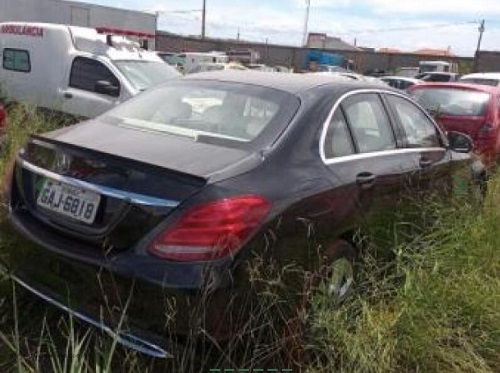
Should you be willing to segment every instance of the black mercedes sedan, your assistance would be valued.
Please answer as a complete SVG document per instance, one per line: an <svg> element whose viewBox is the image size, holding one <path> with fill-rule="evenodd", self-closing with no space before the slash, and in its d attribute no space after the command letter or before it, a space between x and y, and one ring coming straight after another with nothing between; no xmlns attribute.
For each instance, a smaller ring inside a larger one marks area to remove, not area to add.
<svg viewBox="0 0 500 373"><path fill-rule="evenodd" d="M311 273L326 265L328 295L342 301L354 284L353 262L359 249L354 238L369 223L399 217L402 201L437 193L447 199L465 190L462 185L474 185L485 174L481 165L471 154L471 139L458 133L444 134L430 116L412 99L392 88L363 82L350 82L312 74L278 74L246 71L205 73L186 77L148 91L93 120L41 135L33 135L17 156L8 189L9 219L2 232L17 240L5 263L14 282L46 301L114 335L121 343L154 356L168 356L169 348L160 337L169 323L179 335L196 327L223 339L233 321L225 309L246 303L255 274L249 264L257 258L281 268L293 265ZM204 310L193 320L194 310Z"/></svg>

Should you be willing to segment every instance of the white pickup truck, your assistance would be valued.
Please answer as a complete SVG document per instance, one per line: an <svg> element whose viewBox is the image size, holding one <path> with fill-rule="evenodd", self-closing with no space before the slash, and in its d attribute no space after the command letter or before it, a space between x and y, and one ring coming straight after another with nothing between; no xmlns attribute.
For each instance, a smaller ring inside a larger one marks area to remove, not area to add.
<svg viewBox="0 0 500 373"><path fill-rule="evenodd" d="M2 63L0 67L0 84L3 92L6 92L10 101L25 102L41 107L82 117L94 117L110 109L115 105L128 99L146 89L180 75L174 68L167 65L154 52L146 50L146 40L155 35L127 30L104 28L86 28L62 25L37 23L0 23L0 52L2 56Z"/></svg>

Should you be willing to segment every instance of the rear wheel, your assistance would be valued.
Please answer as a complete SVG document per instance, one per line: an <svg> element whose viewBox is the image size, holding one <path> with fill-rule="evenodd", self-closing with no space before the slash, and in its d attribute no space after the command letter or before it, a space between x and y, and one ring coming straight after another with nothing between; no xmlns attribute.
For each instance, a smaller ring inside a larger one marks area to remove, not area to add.
<svg viewBox="0 0 500 373"><path fill-rule="evenodd" d="M345 240L339 239L328 246L321 259L319 267L308 280L305 286L302 302L297 309L296 317L293 321L288 323L288 332L284 339L290 341L287 347L290 356L297 361L302 361L306 356L307 345L315 341L315 318L317 314L323 310L335 310L341 303L347 299L352 292L355 282L355 262L357 255L354 246Z"/></svg>
<svg viewBox="0 0 500 373"><path fill-rule="evenodd" d="M350 295L355 284L355 262L357 255L354 246L345 240L339 239L328 246L324 252L318 268L306 281L301 299L292 317L287 320L284 332L281 339L284 343L285 358L295 362L304 361L309 340L314 338L314 317L320 309L335 309Z"/></svg>
<svg viewBox="0 0 500 373"><path fill-rule="evenodd" d="M329 246L323 256L321 265L316 275L315 285L311 293L311 297L319 297L319 304L325 303L329 307L334 308L343 302L350 295L355 284L355 269L356 251L353 245L344 240L338 240Z"/></svg>

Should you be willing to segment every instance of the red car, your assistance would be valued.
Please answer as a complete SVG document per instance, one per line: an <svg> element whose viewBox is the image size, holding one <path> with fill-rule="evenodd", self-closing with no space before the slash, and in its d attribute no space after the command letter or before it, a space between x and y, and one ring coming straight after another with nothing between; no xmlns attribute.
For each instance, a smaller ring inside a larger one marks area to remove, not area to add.
<svg viewBox="0 0 500 373"><path fill-rule="evenodd" d="M4 133L6 129L6 121L7 115L3 105L0 102L0 135Z"/></svg>
<svg viewBox="0 0 500 373"><path fill-rule="evenodd" d="M500 89L496 87L457 83L425 83L410 87L408 91L414 98L419 103L433 115L438 123L447 131L457 131L468 135L473 139L476 152L480 155L485 165L490 168L496 164L500 154L500 134L499 130L500 114Z"/></svg>

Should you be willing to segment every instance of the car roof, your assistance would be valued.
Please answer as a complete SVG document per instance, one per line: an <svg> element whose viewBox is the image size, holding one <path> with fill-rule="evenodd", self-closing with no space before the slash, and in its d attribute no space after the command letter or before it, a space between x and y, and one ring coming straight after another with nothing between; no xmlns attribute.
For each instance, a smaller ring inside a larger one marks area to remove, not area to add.
<svg viewBox="0 0 500 373"><path fill-rule="evenodd" d="M498 72L491 72L487 73L474 73L465 75L461 77L461 79L472 78L482 78L489 79L487 78L494 79L499 79L500 81L500 73Z"/></svg>
<svg viewBox="0 0 500 373"><path fill-rule="evenodd" d="M423 82L422 80L415 78L399 76L383 76L378 78L382 80L386 79L401 80L418 83Z"/></svg>
<svg viewBox="0 0 500 373"><path fill-rule="evenodd" d="M432 71L428 71L430 72L423 72L418 75L444 75L453 76L458 75L458 73L448 72Z"/></svg>
<svg viewBox="0 0 500 373"><path fill-rule="evenodd" d="M414 90L428 88L452 88L466 90L471 90L489 93L496 93L496 94L500 93L500 88L495 86L482 85L466 83L454 82L426 82L414 86L409 89Z"/></svg>
<svg viewBox="0 0 500 373"><path fill-rule="evenodd" d="M284 74L276 72L265 72L249 70L243 71L223 71L205 72L186 76L180 79L193 80L207 80L239 83L255 85L279 90L294 94L298 94L309 90L315 88L328 85L346 89L350 87L357 88L369 88L382 89L392 91L392 89L378 84L365 81L358 81L346 78L340 78L334 75L316 74Z"/></svg>

